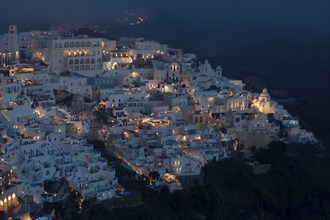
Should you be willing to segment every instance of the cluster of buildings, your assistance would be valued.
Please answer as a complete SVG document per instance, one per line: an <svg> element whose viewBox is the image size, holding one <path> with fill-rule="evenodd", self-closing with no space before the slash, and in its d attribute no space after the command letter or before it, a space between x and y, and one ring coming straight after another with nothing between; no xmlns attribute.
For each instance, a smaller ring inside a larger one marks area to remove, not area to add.
<svg viewBox="0 0 330 220"><path fill-rule="evenodd" d="M95 199L99 201L115 197L117 192L124 189L118 182L114 168L110 167L107 160L85 140L102 140L112 153L123 161L123 165L140 175L150 177L151 186L166 185L172 190L179 189L198 180L202 167L210 161L230 157L231 152L250 147L264 147L272 141L282 139L304 143L317 141L311 132L300 129L299 121L291 116L284 108L272 99L266 88L259 94L245 90L242 80L232 80L224 77L220 66L213 68L207 60L200 62L196 56L154 41L147 41L142 38L125 37L115 40L78 36L62 37L59 33L35 31L23 34L28 51L24 52L28 61L20 62L19 57L7 57L8 52L19 56L19 41L21 34L17 34L17 26L11 25L8 33L1 37L1 56L5 55L6 59L1 59L0 80L0 154L2 196L0 194L0 211L5 211L20 204L19 199L31 197L35 203L54 202L66 199L68 195L65 190L46 190L50 183L63 185L80 195L82 199Z"/></svg>

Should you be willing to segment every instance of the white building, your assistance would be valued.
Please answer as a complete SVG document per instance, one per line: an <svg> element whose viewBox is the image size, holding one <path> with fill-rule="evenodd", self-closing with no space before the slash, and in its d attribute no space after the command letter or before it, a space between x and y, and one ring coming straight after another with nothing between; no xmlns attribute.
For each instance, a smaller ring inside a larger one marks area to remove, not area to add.
<svg viewBox="0 0 330 220"><path fill-rule="evenodd" d="M127 102L136 102L141 101L139 102L146 100L147 96L145 93L134 93L122 91L117 91L113 89L102 89L101 91L100 89L101 95L101 99L106 100L108 101L102 102L107 108L124 107Z"/></svg>
<svg viewBox="0 0 330 220"><path fill-rule="evenodd" d="M255 108L256 108L261 112L265 114L274 114L275 119L280 120L282 121L284 117L288 116L290 114L282 107L284 106L280 105L275 101L271 100L270 94L268 92L266 88L265 88L259 96L253 100L253 104Z"/></svg>
<svg viewBox="0 0 330 220"><path fill-rule="evenodd" d="M50 65L50 70L55 72L72 71L82 71L99 70L103 68L102 57L102 38L89 38L86 36L77 38L39 38L33 39L32 47L33 49L32 56L37 57L43 60Z"/></svg>
<svg viewBox="0 0 330 220"><path fill-rule="evenodd" d="M161 44L155 41L138 41L136 42L135 43L135 49L144 50L152 50L159 53L166 53L168 49L166 44Z"/></svg>
<svg viewBox="0 0 330 220"><path fill-rule="evenodd" d="M35 142L27 139L23 140L19 140L15 143L9 146L5 155L6 160L9 164L15 166L14 170L17 174L17 178L24 182L19 186L18 195L22 197L26 195L33 195L35 202L40 202L41 195L44 194L43 185L44 181L51 179L65 177L69 182L70 186L77 190L85 199L94 198L98 200L103 200L111 198L115 196L115 189L118 184L114 169L108 166L106 159L102 158L100 152L93 150L93 146L82 140L67 138L65 139L61 133L55 132L45 140ZM19 161L21 162L17 165L14 165Z"/></svg>
<svg viewBox="0 0 330 220"><path fill-rule="evenodd" d="M14 101L18 98L17 97L21 92L21 83L14 77L1 77L0 80L0 101L4 100L6 102Z"/></svg>
<svg viewBox="0 0 330 220"><path fill-rule="evenodd" d="M78 94L89 97L90 99L92 96L92 86L87 84L87 79L86 77L82 77L76 75L72 76L68 76L70 77L64 76L60 76L59 79L59 85L67 91L73 93Z"/></svg>
<svg viewBox="0 0 330 220"><path fill-rule="evenodd" d="M18 35L17 26L15 25L10 25L8 35L4 35L1 37L0 44L0 64L7 64L18 63L19 61L19 52L18 39Z"/></svg>

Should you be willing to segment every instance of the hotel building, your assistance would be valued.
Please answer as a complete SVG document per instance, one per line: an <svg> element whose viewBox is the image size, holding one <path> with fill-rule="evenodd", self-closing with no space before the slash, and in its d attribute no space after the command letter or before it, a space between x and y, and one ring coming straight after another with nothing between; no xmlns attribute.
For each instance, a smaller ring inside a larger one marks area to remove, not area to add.
<svg viewBox="0 0 330 220"><path fill-rule="evenodd" d="M80 36L82 37L70 38L41 38L33 39L32 44L33 51L31 55L35 58L39 58L49 65L50 71L59 73L67 70L72 71L84 71L99 70L103 68L102 59L102 38L89 38L86 36Z"/></svg>

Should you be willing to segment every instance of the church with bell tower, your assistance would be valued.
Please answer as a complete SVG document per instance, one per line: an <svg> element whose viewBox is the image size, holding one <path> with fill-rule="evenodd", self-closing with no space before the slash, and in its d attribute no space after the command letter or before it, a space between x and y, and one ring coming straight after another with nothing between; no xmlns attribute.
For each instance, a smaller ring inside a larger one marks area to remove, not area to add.
<svg viewBox="0 0 330 220"><path fill-rule="evenodd" d="M1 65L6 64L17 64L19 61L19 55L18 36L18 30L16 25L10 25L9 28L8 34L1 40L0 49L0 63Z"/></svg>

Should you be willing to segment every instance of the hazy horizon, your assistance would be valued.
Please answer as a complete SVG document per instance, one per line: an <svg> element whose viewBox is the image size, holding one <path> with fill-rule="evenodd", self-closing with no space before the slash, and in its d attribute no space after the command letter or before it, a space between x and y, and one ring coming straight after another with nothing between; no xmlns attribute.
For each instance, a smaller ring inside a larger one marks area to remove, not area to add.
<svg viewBox="0 0 330 220"><path fill-rule="evenodd" d="M319 77L320 83L329 82L329 59L330 17L330 1L155 1L61 1L47 0L45 1L0 1L0 27L1 33L7 32L8 24L17 24L19 32L47 28L50 24L63 23L76 23L85 24L98 23L107 31L107 35L117 37L123 35L143 36L147 39L151 39L198 54L203 58L208 58L213 66L220 64L224 66L225 71L235 66L240 67L254 67L258 70L262 68L269 69L275 68L292 69L296 72L302 71L318 71L314 74ZM140 25L114 25L114 19L120 17L127 10L133 10L139 13L148 14L148 21ZM268 53L272 54L265 63L257 58ZM275 61L281 58L285 63Z"/></svg>

